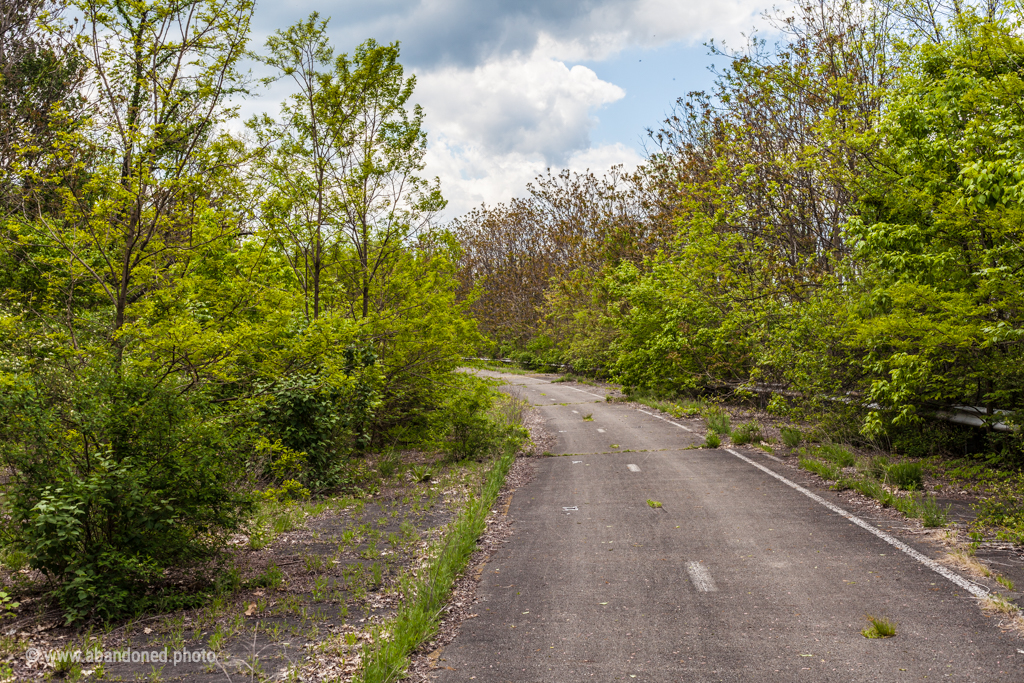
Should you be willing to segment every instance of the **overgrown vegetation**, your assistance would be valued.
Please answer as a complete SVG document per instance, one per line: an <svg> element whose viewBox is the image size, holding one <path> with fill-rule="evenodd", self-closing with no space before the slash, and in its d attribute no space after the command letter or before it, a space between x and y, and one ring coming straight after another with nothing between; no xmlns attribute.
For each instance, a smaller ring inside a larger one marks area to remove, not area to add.
<svg viewBox="0 0 1024 683"><path fill-rule="evenodd" d="M454 226L465 249L460 261L462 292L480 292L470 308L494 341L483 354L565 365L569 371L620 382L627 393L676 414L681 398L762 402L776 416L826 431L833 440L885 449L901 457L969 457L988 467L1011 471L1024 465L1021 423L1024 319L1021 312L1024 173L1021 61L1024 57L1021 5L1008 2L939 4L830 0L768 13L764 20L773 45L754 35L741 50L710 49L727 62L710 91L682 96L668 120L649 133L651 154L634 173L546 175L538 179L524 198L471 212ZM990 514L1011 530L1022 491L1001 490ZM975 430L937 426L935 418L966 407L983 425ZM920 479L911 465L894 469L888 479L906 488ZM732 432L714 413L705 416L719 441ZM791 448L801 444L801 434L794 430L782 436Z"/></svg>
<svg viewBox="0 0 1024 683"><path fill-rule="evenodd" d="M442 453L445 461L483 458L510 435L494 421L493 390L454 370L482 339L456 296L458 247L434 219L445 202L436 184L422 177L426 140L421 109L410 104L416 81L400 65L398 46L367 41L348 54L337 54L327 40L327 24L315 14L271 35L260 51L271 78L289 78L295 87L279 112L253 118L240 135L236 99L256 87L240 64L249 47L252 0L144 0L10 0L0 25L0 413L2 553L45 579L49 598L69 622L108 621L148 610L174 609L201 603L219 590L227 541L250 528L250 546L265 547L291 524L285 511L322 496L373 492L367 461L386 479L401 473L400 450Z"/></svg>

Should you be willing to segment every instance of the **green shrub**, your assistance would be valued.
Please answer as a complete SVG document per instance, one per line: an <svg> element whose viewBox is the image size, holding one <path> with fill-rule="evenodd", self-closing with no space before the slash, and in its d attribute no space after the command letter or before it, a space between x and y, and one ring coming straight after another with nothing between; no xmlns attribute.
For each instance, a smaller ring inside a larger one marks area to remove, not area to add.
<svg viewBox="0 0 1024 683"><path fill-rule="evenodd" d="M888 467L886 471L886 479L890 484L902 489L913 490L921 487L923 480L923 473L921 463L904 462L895 464Z"/></svg>
<svg viewBox="0 0 1024 683"><path fill-rule="evenodd" d="M762 438L760 424L749 422L744 424L740 425L733 429L731 438L734 444L739 445L760 442Z"/></svg>
<svg viewBox="0 0 1024 683"><path fill-rule="evenodd" d="M787 447L794 448L798 447L802 440L802 435L800 429L789 427L783 427L781 430L781 437L783 442Z"/></svg>
<svg viewBox="0 0 1024 683"><path fill-rule="evenodd" d="M525 434L520 422L521 404L516 399L500 394L478 378L465 376L455 388L437 419L443 423L446 434L441 446L456 460L467 459L483 460L499 450L508 438L523 439Z"/></svg>
<svg viewBox="0 0 1024 683"><path fill-rule="evenodd" d="M1016 543L1024 543L1024 473L1018 473L1013 478L993 484L988 495L972 506L977 511L976 524L985 527L990 527L996 530L997 537Z"/></svg>
<svg viewBox="0 0 1024 683"><path fill-rule="evenodd" d="M44 573L69 622L92 617L106 620L138 610L161 598L159 589L166 589L166 569L211 560L225 544L227 535L238 528L252 509L252 500L239 486L245 476L242 448L247 441L201 397L170 386L155 387L143 380L97 373L80 379L69 393L56 395L29 383L9 384L0 389L0 465L10 475L3 487L3 511L8 520L6 540L10 547L26 554L30 566Z"/></svg>
<svg viewBox="0 0 1024 683"><path fill-rule="evenodd" d="M721 438L716 432L712 431L708 431L705 438L704 446L708 448L718 448L721 444Z"/></svg>

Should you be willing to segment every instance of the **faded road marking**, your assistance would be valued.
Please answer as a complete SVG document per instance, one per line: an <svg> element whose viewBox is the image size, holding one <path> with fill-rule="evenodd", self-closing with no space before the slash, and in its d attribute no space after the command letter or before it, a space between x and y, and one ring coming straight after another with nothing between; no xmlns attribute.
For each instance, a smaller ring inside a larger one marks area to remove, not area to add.
<svg viewBox="0 0 1024 683"><path fill-rule="evenodd" d="M693 584L697 590L705 592L716 592L717 588L707 568L703 566L700 562L687 562L687 571Z"/></svg>
<svg viewBox="0 0 1024 683"><path fill-rule="evenodd" d="M601 433L605 433L605 430L598 427L597 432Z"/></svg>
<svg viewBox="0 0 1024 683"><path fill-rule="evenodd" d="M638 465L634 464L627 464L627 467L630 471L635 472L639 472L641 471Z"/></svg>
<svg viewBox="0 0 1024 683"><path fill-rule="evenodd" d="M679 427L688 432L693 432L690 428L649 412L641 409L636 409L640 412L650 416L667 422L675 426Z"/></svg>
<svg viewBox="0 0 1024 683"><path fill-rule="evenodd" d="M843 509L827 501L785 477L729 448L724 448L725 451L752 465L857 525L913 558L979 599L990 595L987 590L955 573L897 539L855 516Z"/></svg>

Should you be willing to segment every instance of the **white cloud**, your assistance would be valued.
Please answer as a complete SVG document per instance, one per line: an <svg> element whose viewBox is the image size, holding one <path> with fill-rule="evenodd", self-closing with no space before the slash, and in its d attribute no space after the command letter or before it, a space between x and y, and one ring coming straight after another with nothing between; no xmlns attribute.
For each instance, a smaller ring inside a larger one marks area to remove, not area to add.
<svg viewBox="0 0 1024 683"><path fill-rule="evenodd" d="M602 80L587 66L569 66L538 51L528 56L515 54L490 60L471 69L451 65L418 74L416 98L424 107L429 134L428 175L439 175L449 206L445 214L452 218L483 202L494 204L524 193L526 184L547 167L601 171L621 162L634 167L640 160L636 152L620 144L591 149L590 131L597 122L594 111L625 96L621 87Z"/></svg>
<svg viewBox="0 0 1024 683"><path fill-rule="evenodd" d="M459 146L477 148L492 154L540 154L551 164L562 164L576 151L590 147L589 132L597 122L590 113L594 109L622 98L625 93L620 87L599 79L591 69L578 65L570 68L561 62L538 54L524 58L515 54L505 58L492 60L470 69L450 66L418 75L416 98L425 108L429 130L435 135L442 135Z"/></svg>

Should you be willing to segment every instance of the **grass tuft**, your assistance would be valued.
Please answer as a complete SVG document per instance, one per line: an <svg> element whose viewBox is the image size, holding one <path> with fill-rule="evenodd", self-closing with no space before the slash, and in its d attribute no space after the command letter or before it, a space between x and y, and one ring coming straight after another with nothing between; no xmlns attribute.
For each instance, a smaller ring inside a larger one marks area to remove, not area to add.
<svg viewBox="0 0 1024 683"><path fill-rule="evenodd" d="M718 448L721 444L721 439L719 435L714 431L708 431L705 438L704 446L708 448Z"/></svg>
<svg viewBox="0 0 1024 683"><path fill-rule="evenodd" d="M846 448L839 446L830 444L826 444L815 449L814 455L822 458L836 465L841 468L850 467L854 465L856 461L855 456Z"/></svg>
<svg viewBox="0 0 1024 683"><path fill-rule="evenodd" d="M707 422L709 430L714 432L719 435L728 436L731 434L730 421L729 415L721 407L715 406L707 409L703 412L703 416Z"/></svg>
<svg viewBox="0 0 1024 683"><path fill-rule="evenodd" d="M790 448L795 448L799 446L802 441L802 435L799 429L791 427L783 427L781 430L781 437L784 444L785 445Z"/></svg>
<svg viewBox="0 0 1024 683"><path fill-rule="evenodd" d="M868 615L867 618L870 624L868 628L863 629L861 632L864 637L871 639L879 639L892 637L896 635L896 628L897 624L885 618L878 618Z"/></svg>
<svg viewBox="0 0 1024 683"><path fill-rule="evenodd" d="M915 490L921 487L923 480L923 474L922 465L918 463L905 462L889 466L886 470L886 478L889 483L902 489L911 490Z"/></svg>
<svg viewBox="0 0 1024 683"><path fill-rule="evenodd" d="M662 503L660 502L649 499L648 498L647 503L652 509L657 509L662 508Z"/></svg>
<svg viewBox="0 0 1024 683"><path fill-rule="evenodd" d="M738 426L733 429L731 438L734 445L744 445L750 443L758 443L762 440L761 428L759 424L753 422L749 422Z"/></svg>
<svg viewBox="0 0 1024 683"><path fill-rule="evenodd" d="M838 481L841 477L839 470L836 468L820 461L809 458L799 458L799 467L817 474L824 479L832 481Z"/></svg>

